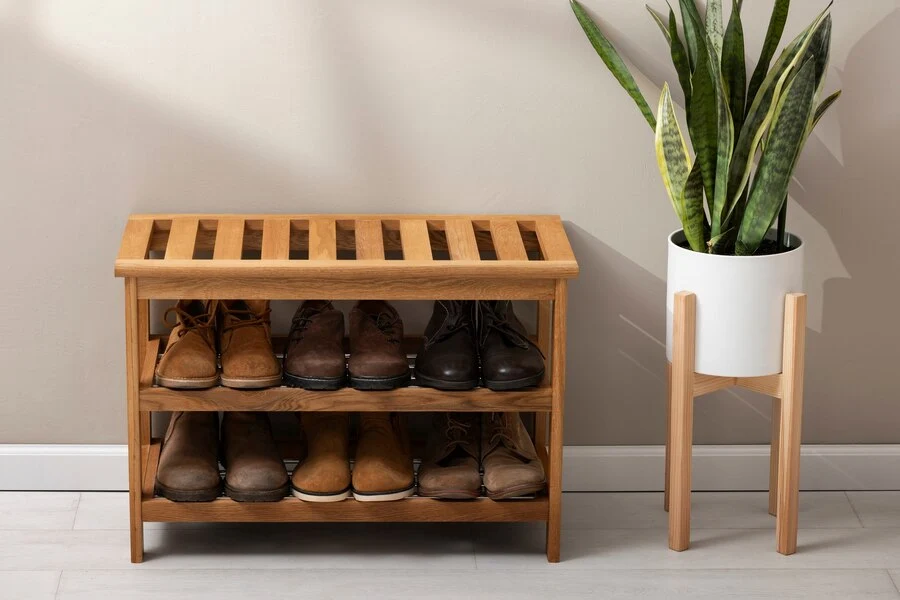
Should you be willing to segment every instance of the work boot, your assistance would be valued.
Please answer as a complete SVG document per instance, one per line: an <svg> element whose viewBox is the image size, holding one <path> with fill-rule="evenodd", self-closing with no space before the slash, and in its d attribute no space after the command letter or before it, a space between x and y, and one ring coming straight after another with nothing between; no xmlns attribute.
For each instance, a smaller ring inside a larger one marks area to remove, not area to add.
<svg viewBox="0 0 900 600"><path fill-rule="evenodd" d="M308 502L333 502L343 500L350 495L351 477L349 458L349 419L347 413L307 412L298 414L307 442L307 456L298 464L292 475L291 482L292 492L295 497Z"/></svg>
<svg viewBox="0 0 900 600"><path fill-rule="evenodd" d="M468 390L478 385L479 377L477 351L475 340L475 328L473 318L474 302L462 301L435 301L431 318L425 329L423 340L416 358L415 367L416 384L446 390Z"/></svg>
<svg viewBox="0 0 900 600"><path fill-rule="evenodd" d="M479 316L479 348L482 372L485 386L493 390L512 390L537 385L542 381L544 374L544 360L542 354L514 313L511 301L478 302Z"/></svg>
<svg viewBox="0 0 900 600"><path fill-rule="evenodd" d="M170 333L167 345L156 371L157 384L164 387L178 389L200 389L215 386L219 380L215 343L214 322L216 303L198 300L180 300L165 312L165 317L168 325L168 317L174 313L176 320Z"/></svg>
<svg viewBox="0 0 900 600"><path fill-rule="evenodd" d="M299 307L294 316L288 338L283 362L284 380L287 385L314 390L332 390L344 387L346 366L343 344L344 332L344 317L342 312L335 309L329 301L307 300Z"/></svg>
<svg viewBox="0 0 900 600"><path fill-rule="evenodd" d="M497 500L536 493L542 490L546 484L544 471L532 441L522 422L518 413L493 413L485 416L481 448L484 485L489 498Z"/></svg>
<svg viewBox="0 0 900 600"><path fill-rule="evenodd" d="M406 385L410 379L409 364L402 347L403 329L401 318L395 309L387 302L374 300L359 301L350 313L350 355L348 363L351 387L363 390L387 390Z"/></svg>
<svg viewBox="0 0 900 600"><path fill-rule="evenodd" d="M361 418L355 463L352 473L352 487L354 498L359 501L384 501L399 500L414 494L415 480L408 435L398 413L361 413Z"/></svg>
<svg viewBox="0 0 900 600"><path fill-rule="evenodd" d="M235 501L246 502L265 502L282 500L288 493L288 475L274 437L267 412L224 412L222 424L222 457L225 468L225 493Z"/></svg>
<svg viewBox="0 0 900 600"><path fill-rule="evenodd" d="M279 385L281 381L281 371L279 363L273 352L270 336L270 315L269 300L256 300L250 301L232 300L219 302L219 343L222 367L221 382L223 386L245 389L261 388Z"/></svg>
<svg viewBox="0 0 900 600"><path fill-rule="evenodd" d="M449 499L467 499L479 497L481 490L481 477L479 469L479 433L480 415L467 413L439 413L434 416L433 427L429 437L429 447L418 473L418 494L422 496Z"/></svg>
<svg viewBox="0 0 900 600"><path fill-rule="evenodd" d="M157 494L170 500L180 502L197 502L212 501L220 495L221 483L218 465L218 412L173 412L170 418L168 428L162 443L155 484Z"/></svg>

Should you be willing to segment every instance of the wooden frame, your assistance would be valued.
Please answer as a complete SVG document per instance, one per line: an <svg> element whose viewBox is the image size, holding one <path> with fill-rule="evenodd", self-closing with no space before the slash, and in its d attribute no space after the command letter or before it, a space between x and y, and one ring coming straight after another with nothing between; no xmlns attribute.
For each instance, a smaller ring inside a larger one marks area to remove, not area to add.
<svg viewBox="0 0 900 600"><path fill-rule="evenodd" d="M694 397L732 386L739 386L773 397L770 467L769 512L776 517L776 550L788 556L797 550L800 450L802 417L806 311L806 294L788 293L785 300L782 373L759 377L725 377L700 374L694 371L696 298L692 292L680 292L675 294L672 360L668 368L667 435L666 446L665 510L669 511L669 548L678 551L687 550L690 544L690 507L693 412Z"/></svg>
<svg viewBox="0 0 900 600"><path fill-rule="evenodd" d="M558 216L370 215L134 215L127 222L114 273L125 280L131 562L143 561L143 523L151 521L282 522L330 521L545 522L547 527L546 554L551 563L560 560L561 499L567 291L567 280L578 275L578 266ZM450 298L464 300L527 299L538 302L537 343L549 361L545 382L533 389L496 393L481 387L466 393L411 387L385 392L363 392L347 388L330 393L284 387L249 392L218 387L205 390L170 390L152 385L162 339L149 333L149 300L184 298L303 299L308 298L410 300ZM290 497L274 503L237 503L225 497L206 503L175 503L153 495L161 444L150 430L150 413L169 410L348 411L511 411L535 413L535 444L547 474L548 490L531 501L496 502L483 497L471 502L446 502L418 497L391 503L361 503L351 499L332 504L305 503Z"/></svg>

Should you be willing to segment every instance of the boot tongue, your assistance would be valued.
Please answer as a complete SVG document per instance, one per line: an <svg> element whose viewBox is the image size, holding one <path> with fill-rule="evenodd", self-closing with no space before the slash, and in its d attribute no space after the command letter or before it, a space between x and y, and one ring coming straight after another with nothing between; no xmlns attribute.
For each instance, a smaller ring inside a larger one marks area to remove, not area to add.
<svg viewBox="0 0 900 600"><path fill-rule="evenodd" d="M526 462L537 459L536 451L531 440L520 419L517 415L504 414L492 417L489 429L490 435L483 450L483 456L486 456L499 446L503 446L520 459Z"/></svg>
<svg viewBox="0 0 900 600"><path fill-rule="evenodd" d="M255 315L259 316L267 310L269 305L269 300L247 300L243 302Z"/></svg>
<svg viewBox="0 0 900 600"><path fill-rule="evenodd" d="M463 420L466 418L454 418L460 424L453 428L445 416L441 416L440 421L438 426L446 429L445 434L446 438L442 447L439 447L434 453L434 461L439 463L453 457L459 457L470 456L478 460L477 449L477 442L472 442L475 435L474 429L475 425L469 421ZM463 424L469 424L469 429L465 430L460 426Z"/></svg>

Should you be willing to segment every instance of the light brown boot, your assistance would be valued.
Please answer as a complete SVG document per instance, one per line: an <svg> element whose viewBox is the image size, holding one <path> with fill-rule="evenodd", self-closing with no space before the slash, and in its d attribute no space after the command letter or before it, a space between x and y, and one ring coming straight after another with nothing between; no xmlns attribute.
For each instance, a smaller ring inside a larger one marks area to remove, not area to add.
<svg viewBox="0 0 900 600"><path fill-rule="evenodd" d="M543 467L537 455L534 445L525 428L518 413L493 413L485 416L485 421L483 425L482 452L483 481L488 497L498 500L537 493L545 487L546 482Z"/></svg>
<svg viewBox="0 0 900 600"><path fill-rule="evenodd" d="M349 457L349 419L347 413L307 412L298 414L307 442L307 454L294 470L291 480L292 493L296 497L307 502L333 502L343 500L350 496L351 480Z"/></svg>
<svg viewBox="0 0 900 600"><path fill-rule="evenodd" d="M219 332L222 373L220 379L223 386L245 389L261 388L279 385L281 381L281 368L272 348L270 333L270 314L269 301L264 300L242 301L219 301Z"/></svg>
<svg viewBox="0 0 900 600"><path fill-rule="evenodd" d="M282 500L288 494L288 474L273 435L268 414L264 412L226 412L223 417L222 426L222 457L226 472L225 479L225 494L238 502L267 502Z"/></svg>
<svg viewBox="0 0 900 600"><path fill-rule="evenodd" d="M359 501L384 501L399 500L413 495L415 488L414 472L407 433L398 413L361 413L360 429L355 462L352 474L352 486L354 498Z"/></svg>
<svg viewBox="0 0 900 600"><path fill-rule="evenodd" d="M174 307L169 308L165 314L166 318L174 314L177 321L170 333L167 346L156 370L156 381L159 386L177 389L201 389L216 386L219 380L214 329L215 323L216 303L198 300L179 300Z"/></svg>
<svg viewBox="0 0 900 600"><path fill-rule="evenodd" d="M479 469L480 415L468 413L439 413L434 416L433 426L428 438L428 450L418 472L418 492L419 496L449 499L469 499L478 497L481 492L481 475Z"/></svg>
<svg viewBox="0 0 900 600"><path fill-rule="evenodd" d="M221 486L218 463L218 441L219 437L218 412L174 412L171 416L168 428L162 444L155 484L157 493L169 500L183 502L212 501L220 494Z"/></svg>

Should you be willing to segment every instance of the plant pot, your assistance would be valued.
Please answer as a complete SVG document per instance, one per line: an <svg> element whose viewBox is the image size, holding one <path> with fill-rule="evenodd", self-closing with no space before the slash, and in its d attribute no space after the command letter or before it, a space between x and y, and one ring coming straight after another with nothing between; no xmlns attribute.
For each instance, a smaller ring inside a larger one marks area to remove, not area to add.
<svg viewBox="0 0 900 600"><path fill-rule="evenodd" d="M703 374L733 377L750 377L781 373L785 296L789 292L803 292L803 272L804 248L800 239L792 234L788 235L788 251L778 254L758 256L730 256L699 253L678 245L685 242L683 231L679 230L669 236L668 251L666 352L668 360L672 361L674 294L683 290L696 294L695 371Z"/></svg>

